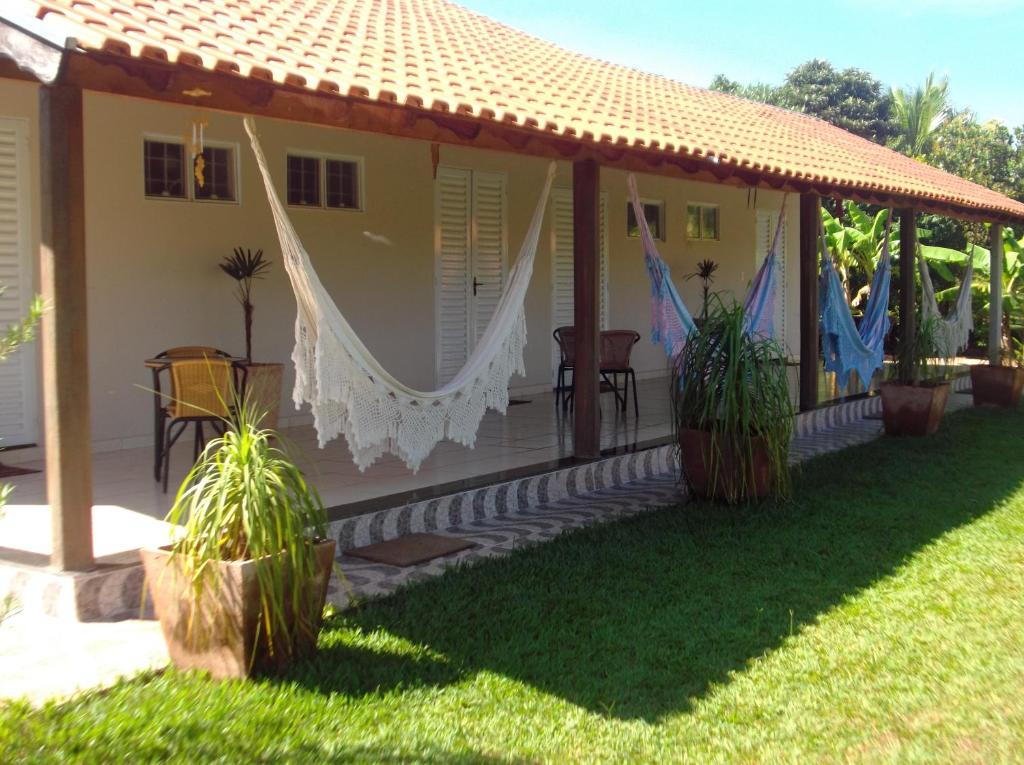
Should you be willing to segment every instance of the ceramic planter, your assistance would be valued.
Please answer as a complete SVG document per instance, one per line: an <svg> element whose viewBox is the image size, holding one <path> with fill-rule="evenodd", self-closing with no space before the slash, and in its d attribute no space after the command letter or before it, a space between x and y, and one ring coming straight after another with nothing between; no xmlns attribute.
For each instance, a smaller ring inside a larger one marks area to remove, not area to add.
<svg viewBox="0 0 1024 765"><path fill-rule="evenodd" d="M245 388L251 404L256 407L256 411L265 413L260 423L260 427L275 430L277 429L282 391L284 365L279 363L258 363L254 362L246 365Z"/></svg>
<svg viewBox="0 0 1024 765"><path fill-rule="evenodd" d="M924 436L936 432L940 424L947 404L951 386L947 383L920 385L909 385L891 382L880 385L885 432L889 435L898 436Z"/></svg>
<svg viewBox="0 0 1024 765"><path fill-rule="evenodd" d="M699 496L722 500L743 500L763 498L772 490L774 479L771 457L763 439L757 437L752 440L753 459L748 468L750 472L744 481L740 461L732 445L723 445L721 457L716 471L711 469L712 437L708 431L685 429L678 432L683 474L692 492Z"/></svg>
<svg viewBox="0 0 1024 765"><path fill-rule="evenodd" d="M166 547L140 551L158 619L173 663L177 668L206 670L215 678L244 678L254 674L280 672L294 659L314 654L334 558L335 541L315 542L316 570L306 589L306 630L299 630L292 624L294 652L287 656L281 650L269 655L264 629L260 628L262 612L257 581L257 565L284 565L278 556L254 560L217 563L221 576L220 590L215 594L205 593L194 610L193 585L181 572L175 558ZM291 603L285 602L286 614L292 611Z"/></svg>
<svg viewBox="0 0 1024 765"><path fill-rule="evenodd" d="M972 366L970 370L974 405L993 405L1006 408L1015 408L1019 405L1024 384L1024 368L986 365Z"/></svg>

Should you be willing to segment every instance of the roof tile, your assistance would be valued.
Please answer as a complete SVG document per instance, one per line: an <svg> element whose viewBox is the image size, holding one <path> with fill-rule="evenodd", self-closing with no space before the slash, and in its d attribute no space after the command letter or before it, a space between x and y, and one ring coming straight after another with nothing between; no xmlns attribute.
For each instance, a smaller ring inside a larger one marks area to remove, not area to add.
<svg viewBox="0 0 1024 765"><path fill-rule="evenodd" d="M577 54L508 27L444 0L32 0L41 19L56 15L75 28L80 45L120 55L165 60L321 91L464 114L591 141L711 158L796 179L819 179L840 187L900 195L1024 219L1024 204L881 147L812 117L710 91Z"/></svg>

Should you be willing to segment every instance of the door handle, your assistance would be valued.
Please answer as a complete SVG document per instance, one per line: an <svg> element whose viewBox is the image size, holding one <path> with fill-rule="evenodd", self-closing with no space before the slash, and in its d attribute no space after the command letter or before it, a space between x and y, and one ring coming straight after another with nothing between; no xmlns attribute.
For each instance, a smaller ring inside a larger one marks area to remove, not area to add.
<svg viewBox="0 0 1024 765"><path fill-rule="evenodd" d="M473 296L476 297L477 295L478 286L480 286L484 283L478 281L475 275L472 283L473 291Z"/></svg>

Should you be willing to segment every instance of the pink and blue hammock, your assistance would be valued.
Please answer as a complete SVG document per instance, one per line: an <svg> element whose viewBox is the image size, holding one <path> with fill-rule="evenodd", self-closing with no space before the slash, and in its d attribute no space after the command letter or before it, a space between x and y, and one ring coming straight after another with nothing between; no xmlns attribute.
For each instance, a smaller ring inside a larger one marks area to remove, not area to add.
<svg viewBox="0 0 1024 765"><path fill-rule="evenodd" d="M630 199L640 232L640 240L643 245L644 261L650 281L650 339L664 347L667 356L674 359L683 348L690 333L697 329L692 316L672 280L672 271L657 250L641 205L635 177L631 174L628 179ZM743 304L743 311L746 315L746 330L749 334L773 337L775 333L775 298L778 279L778 247L785 215L784 201L768 254L759 269Z"/></svg>
<svg viewBox="0 0 1024 765"><path fill-rule="evenodd" d="M683 348L689 335L697 330L696 324L673 283L669 266L660 256L643 212L634 175L627 178L629 196L640 231L646 266L651 284L651 341L662 345L667 356L673 360ZM778 261L777 254L786 209L784 203L768 254L757 272L744 302L747 333L771 337L775 334L774 322L778 275Z"/></svg>

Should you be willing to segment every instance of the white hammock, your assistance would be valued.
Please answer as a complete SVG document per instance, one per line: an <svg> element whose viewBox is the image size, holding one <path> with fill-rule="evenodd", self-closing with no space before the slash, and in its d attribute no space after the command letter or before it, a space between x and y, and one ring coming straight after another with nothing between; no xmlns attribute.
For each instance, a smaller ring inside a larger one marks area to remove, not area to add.
<svg viewBox="0 0 1024 765"><path fill-rule="evenodd" d="M973 249L967 259L967 266L954 307L949 316L944 317L939 308L929 270L925 259L919 252L918 263L922 286L922 315L925 320L935 318L937 351L943 358L952 358L968 344L970 332L974 329L972 309Z"/></svg>
<svg viewBox="0 0 1024 765"><path fill-rule="evenodd" d="M297 301L296 342L292 357L297 371L293 399L297 407L309 402L321 447L343 432L356 465L363 471L385 452L397 455L415 472L439 441L446 438L472 448L479 425L487 407L505 413L509 402L508 383L513 373L525 374L523 350L526 343L525 296L531 277L543 218L556 167L552 161L529 228L494 315L467 362L451 381L436 391L424 392L407 387L388 373L361 342L323 286L277 195L251 117L244 120L265 186L280 241L284 264Z"/></svg>

